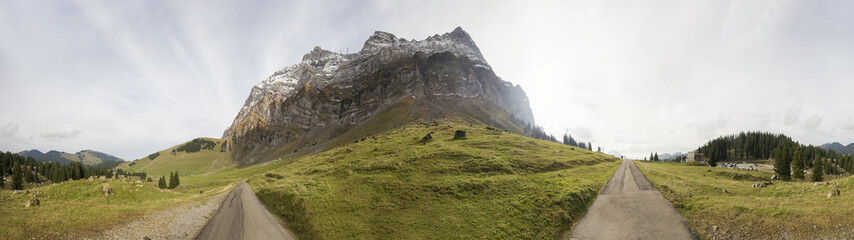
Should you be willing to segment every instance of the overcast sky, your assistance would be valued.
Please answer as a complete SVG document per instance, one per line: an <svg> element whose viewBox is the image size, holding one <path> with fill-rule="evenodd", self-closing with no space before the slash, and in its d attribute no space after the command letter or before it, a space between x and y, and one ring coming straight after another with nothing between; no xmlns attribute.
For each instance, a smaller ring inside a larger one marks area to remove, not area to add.
<svg viewBox="0 0 854 240"><path fill-rule="evenodd" d="M295 64L315 46L340 52L357 52L372 33L380 29L408 39L421 39L461 27L471 35L498 76L521 86L527 92L537 122L556 137L568 132L577 139L639 159L651 152L687 152L720 135L756 130L784 133L806 144L854 141L854 1L419 1L47 1L0 1L0 150L17 152L28 149L75 151L93 148L131 161L196 137L221 137L248 96L251 87L281 68Z"/></svg>

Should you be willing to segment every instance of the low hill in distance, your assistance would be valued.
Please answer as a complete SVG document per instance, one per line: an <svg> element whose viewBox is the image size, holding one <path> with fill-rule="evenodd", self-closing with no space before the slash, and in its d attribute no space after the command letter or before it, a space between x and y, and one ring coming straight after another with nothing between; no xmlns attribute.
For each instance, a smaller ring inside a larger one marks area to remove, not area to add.
<svg viewBox="0 0 854 240"><path fill-rule="evenodd" d="M668 153L663 153L659 154L659 159L666 161L681 161L681 158L686 155L680 152L676 152L672 154Z"/></svg>
<svg viewBox="0 0 854 240"><path fill-rule="evenodd" d="M232 165L231 154L223 150L222 147L224 140L212 138L199 138L153 153L146 157L135 161L125 162L117 167L126 171L141 171L145 172L150 176L154 176L169 175L170 172L177 171L183 175L192 174L204 174L220 168Z"/></svg>
<svg viewBox="0 0 854 240"><path fill-rule="evenodd" d="M113 168L126 161L122 159L102 152L91 150L84 150L73 154L69 153L52 150L46 153L42 153L41 151L33 149L20 152L19 155L26 157L31 157L38 161L45 162L53 162L63 164L67 164L71 162L80 162L87 166L93 166L103 168Z"/></svg>
<svg viewBox="0 0 854 240"><path fill-rule="evenodd" d="M830 143L821 145L820 147L827 150L832 150L840 154L854 154L854 143L851 143L846 146L838 142L833 142L835 143Z"/></svg>

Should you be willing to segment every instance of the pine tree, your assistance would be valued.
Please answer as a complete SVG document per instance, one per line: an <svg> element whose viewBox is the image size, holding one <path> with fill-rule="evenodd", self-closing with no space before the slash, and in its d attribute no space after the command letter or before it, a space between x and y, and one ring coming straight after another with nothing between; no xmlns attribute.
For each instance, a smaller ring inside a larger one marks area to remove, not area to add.
<svg viewBox="0 0 854 240"><path fill-rule="evenodd" d="M176 188L179 184L179 181L178 172L171 172L170 175L169 188L172 189Z"/></svg>
<svg viewBox="0 0 854 240"><path fill-rule="evenodd" d="M827 158L823 163L823 164L825 168L825 174L828 175L833 174L832 167L831 158Z"/></svg>
<svg viewBox="0 0 854 240"><path fill-rule="evenodd" d="M592 143L588 142L587 145L587 149L590 151L592 151Z"/></svg>
<svg viewBox="0 0 854 240"><path fill-rule="evenodd" d="M655 159L653 154L651 151L649 158L650 161L655 161Z"/></svg>
<svg viewBox="0 0 854 240"><path fill-rule="evenodd" d="M175 174L174 172L170 172L169 175L169 189L171 189L175 188Z"/></svg>
<svg viewBox="0 0 854 240"><path fill-rule="evenodd" d="M790 180L791 170L790 166L791 162L791 157L788 152L787 148L783 146L778 146L774 151L775 155L774 160L775 173L778 175L781 180L788 181Z"/></svg>
<svg viewBox="0 0 854 240"><path fill-rule="evenodd" d="M802 156L801 155L801 151L800 147L796 147L792 158L792 162L791 166L792 170L792 175L793 179L798 180L802 180L804 179L804 175L805 161L804 161Z"/></svg>
<svg viewBox="0 0 854 240"><path fill-rule="evenodd" d="M23 189L23 176L21 166L16 164L15 168L13 170L13 174L12 189L15 190L19 190Z"/></svg>
<svg viewBox="0 0 854 240"><path fill-rule="evenodd" d="M600 152L601 154L602 150L601 147L597 147L597 152Z"/></svg>
<svg viewBox="0 0 854 240"><path fill-rule="evenodd" d="M24 175L24 181L27 182L33 182L33 175L31 171L29 170L27 166L22 167L22 168Z"/></svg>
<svg viewBox="0 0 854 240"><path fill-rule="evenodd" d="M815 155L814 160L813 173L812 177L812 181L816 182L820 182L823 181L823 171L824 167L823 166L823 162L821 158Z"/></svg>
<svg viewBox="0 0 854 240"><path fill-rule="evenodd" d="M158 188L162 189L167 188L166 180L165 176L161 176L158 183Z"/></svg>
<svg viewBox="0 0 854 240"><path fill-rule="evenodd" d="M657 151L654 155L654 161L660 161L659 157L657 153Z"/></svg>
<svg viewBox="0 0 854 240"><path fill-rule="evenodd" d="M563 136L563 144L571 146L576 145L569 135L565 134Z"/></svg>

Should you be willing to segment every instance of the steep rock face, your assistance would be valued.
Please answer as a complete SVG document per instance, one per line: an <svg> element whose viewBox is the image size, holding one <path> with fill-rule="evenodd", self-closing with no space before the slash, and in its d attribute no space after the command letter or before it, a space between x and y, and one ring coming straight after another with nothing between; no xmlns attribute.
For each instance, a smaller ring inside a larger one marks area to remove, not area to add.
<svg viewBox="0 0 854 240"><path fill-rule="evenodd" d="M355 54L341 54L317 48L304 56L301 62L276 72L272 76L255 86L231 126L224 133L228 149L235 150L238 162L252 162L266 160L259 156L290 144L314 145L329 140L362 124L402 99L413 98L424 106L431 106L439 112L450 109L466 100L487 101L500 107L508 115L518 120L520 124L533 123L534 119L525 93L522 89L496 76L469 35L458 27L452 32L441 35L435 35L421 41L409 41L384 32L377 32L366 41L362 50ZM423 111L427 109L414 109L409 113Z"/></svg>

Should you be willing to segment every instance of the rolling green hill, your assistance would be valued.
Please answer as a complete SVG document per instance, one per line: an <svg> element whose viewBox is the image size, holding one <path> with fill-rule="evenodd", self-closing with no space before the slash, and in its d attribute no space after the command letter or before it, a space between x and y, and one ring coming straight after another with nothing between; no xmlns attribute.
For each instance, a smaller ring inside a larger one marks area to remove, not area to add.
<svg viewBox="0 0 854 240"><path fill-rule="evenodd" d="M287 161L293 162L272 171L250 178L249 183L272 212L284 218L290 229L303 239L477 239L487 236L492 239L559 238L580 218L618 165L618 158L551 142L533 139L493 128L478 121L459 118L447 118L433 123L411 124L320 153ZM466 139L453 139L455 130L467 130ZM429 132L433 140L421 140Z"/></svg>
<svg viewBox="0 0 854 240"><path fill-rule="evenodd" d="M171 172L176 171L180 172L182 175L203 174L234 164L231 160L231 154L222 151L221 146L224 140L212 138L198 138L164 150L159 151L139 160L123 163L117 167L126 171L141 171L145 172L150 176L156 176L167 175Z"/></svg>

